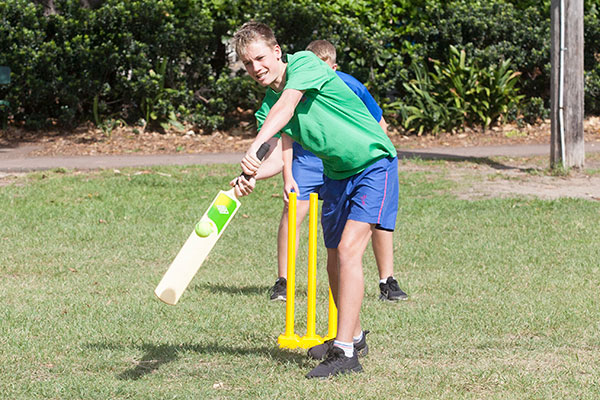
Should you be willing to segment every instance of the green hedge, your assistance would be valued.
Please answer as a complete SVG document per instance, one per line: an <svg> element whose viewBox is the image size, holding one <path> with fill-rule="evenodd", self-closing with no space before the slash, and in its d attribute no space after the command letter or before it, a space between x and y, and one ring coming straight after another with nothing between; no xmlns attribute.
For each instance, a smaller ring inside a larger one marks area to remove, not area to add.
<svg viewBox="0 0 600 400"><path fill-rule="evenodd" d="M44 126L50 119L63 125L72 125L86 119L92 119L95 111L98 118L116 117L132 122L152 113L164 115L181 107L210 116L209 105L196 100L189 93L210 85L210 81L219 73L211 64L215 48L212 31L213 21L209 13L197 1L122 1L110 0L97 10L82 9L76 1L57 1L58 14L44 17L41 10L25 0L0 1L0 13L4 22L0 30L0 64L12 66L14 82L8 95L14 106L14 119L33 127ZM162 75L156 73L164 67Z"/></svg>
<svg viewBox="0 0 600 400"><path fill-rule="evenodd" d="M507 76L517 71L518 79L501 114L494 111L482 116L482 109L472 110L473 99L456 99L450 91L440 96L468 105L469 113L457 125L486 125L509 115L533 119L543 115L549 104L549 36L550 26L549 1L457 0L446 2L430 0L297 0L151 0L107 0L97 9L83 9L77 0L55 0L57 15L44 16L42 8L27 0L0 0L0 65L9 65L13 72L10 88L0 88L0 97L10 100L13 121L36 129L52 124L68 127L90 120L100 125L123 121L130 124L148 124L157 129L187 121L207 132L237 123L238 109L256 108L263 92L241 71L232 72L227 42L237 27L249 19L261 20L273 27L285 52L302 50L312 40L325 37L338 47L338 63L343 70L363 81L384 107L387 118L412 130L416 126L407 123L416 99L410 84L420 75L434 73L436 65L449 65L452 55L450 47L463 51L473 74L491 74L505 64ZM587 113L600 114L600 72L599 68L600 30L597 4L586 0L585 34L586 107ZM487 87L487 92L501 92L502 87ZM497 80L489 79L486 85L496 85ZM435 126L424 126L425 131L436 130Z"/></svg>

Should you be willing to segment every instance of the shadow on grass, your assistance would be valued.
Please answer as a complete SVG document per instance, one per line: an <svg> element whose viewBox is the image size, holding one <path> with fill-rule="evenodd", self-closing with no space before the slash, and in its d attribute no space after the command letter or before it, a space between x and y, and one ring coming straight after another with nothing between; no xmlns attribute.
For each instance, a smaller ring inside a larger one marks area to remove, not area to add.
<svg viewBox="0 0 600 400"><path fill-rule="evenodd" d="M438 153L426 152L402 151L398 150L398 160L435 160L459 162L468 162L476 164L488 165L490 167L499 170L518 170L522 172L532 172L541 171L542 169L529 167L525 168L504 164L488 157L482 157L466 156Z"/></svg>
<svg viewBox="0 0 600 400"><path fill-rule="evenodd" d="M232 284L233 285L228 285L209 283L203 283L194 286L191 290L198 291L206 291L215 294L223 293L233 295L266 295L270 287L266 286L243 286Z"/></svg>
<svg viewBox="0 0 600 400"><path fill-rule="evenodd" d="M117 378L121 380L137 380L148 374L153 372L162 366L178 359L180 353L189 352L193 352L204 355L211 354L227 354L235 356L266 356L277 362L282 364L295 363L301 368L308 368L307 357L303 354L295 353L273 347L263 346L255 348L241 347L223 345L216 342L200 344L195 344L187 343L175 345L171 344L156 344L146 343L138 345L134 344L129 345L104 342L102 343L94 343L88 344L88 348L99 351L105 350L120 351L132 350L136 352L143 352L144 354L140 360L132 360L134 366L118 374Z"/></svg>

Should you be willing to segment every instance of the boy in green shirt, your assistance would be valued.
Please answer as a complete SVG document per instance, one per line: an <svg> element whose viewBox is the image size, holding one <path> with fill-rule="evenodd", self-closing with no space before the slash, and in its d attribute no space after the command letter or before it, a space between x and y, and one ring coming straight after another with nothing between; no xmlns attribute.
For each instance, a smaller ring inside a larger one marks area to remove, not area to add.
<svg viewBox="0 0 600 400"><path fill-rule="evenodd" d="M307 374L308 378L321 378L348 372L362 370L354 344L365 342L359 316L364 292L362 257L374 229L394 230L398 204L398 179L396 150L389 139L358 97L335 73L330 67L311 52L302 51L284 58L271 29L262 23L250 22L243 25L234 36L234 44L238 55L250 76L261 85L268 87L259 115L265 115L258 134L240 164L245 174L254 176L262 163L254 155L263 142L273 142L275 135L282 131L284 193L298 189L291 172L292 146L293 140L323 160L324 183L320 194L323 200L322 213L322 225L328 259L327 267L331 289L338 309L338 332L333 344L328 350L324 361ZM241 196L251 193L254 182L241 178L237 180L236 193Z"/></svg>
<svg viewBox="0 0 600 400"><path fill-rule="evenodd" d="M300 233L300 227L309 210L309 194L318 193L323 183L323 165L320 159L294 141L293 147L292 174L300 190L297 194L297 221L296 232ZM409 297L400 288L398 282L393 275L393 231L375 230L372 235L372 244L379 275L380 300L391 301L405 300ZM364 85L352 76L338 70L336 60L336 50L333 44L326 40L314 40L305 49L314 53L334 70L344 83L352 89L366 106L372 116L386 133L387 125L382 114L382 110ZM286 300L287 269L288 221L288 208L286 202L283 209L277 236L277 257L278 271L277 279L269 294L271 300ZM282 171L282 161L276 155L282 153L280 144L267 162L263 162L255 179L267 178ZM261 125L266 116L262 109L257 112L257 119Z"/></svg>

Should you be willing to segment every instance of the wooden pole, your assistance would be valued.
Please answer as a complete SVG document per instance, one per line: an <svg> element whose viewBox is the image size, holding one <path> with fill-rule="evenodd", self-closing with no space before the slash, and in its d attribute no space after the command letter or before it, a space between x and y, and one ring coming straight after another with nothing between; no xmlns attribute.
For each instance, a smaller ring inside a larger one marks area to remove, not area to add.
<svg viewBox="0 0 600 400"><path fill-rule="evenodd" d="M584 123L584 77L583 54L584 39L583 34L583 0L552 0L551 5L551 154L550 161L551 167L563 166L567 168L583 168L585 159L583 121ZM563 40L561 41L561 24L564 28ZM563 45L563 62L561 62L561 42Z"/></svg>

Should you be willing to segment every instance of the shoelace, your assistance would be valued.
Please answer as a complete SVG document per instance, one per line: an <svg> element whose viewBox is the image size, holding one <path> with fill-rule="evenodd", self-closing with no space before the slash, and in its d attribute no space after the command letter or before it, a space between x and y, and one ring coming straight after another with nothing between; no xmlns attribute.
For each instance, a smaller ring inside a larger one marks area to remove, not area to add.
<svg viewBox="0 0 600 400"><path fill-rule="evenodd" d="M389 286L392 291L398 291L400 290L399 283L398 285L397 281L393 281L391 282L390 282Z"/></svg>
<svg viewBox="0 0 600 400"><path fill-rule="evenodd" d="M332 347L327 351L327 356L324 362L322 363L325 365L330 365L338 362L342 357L344 355L343 350L339 349L334 348L336 347Z"/></svg>

